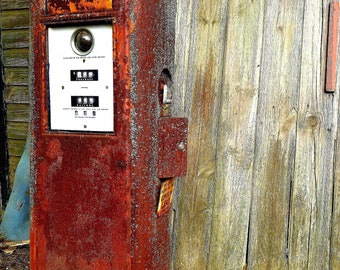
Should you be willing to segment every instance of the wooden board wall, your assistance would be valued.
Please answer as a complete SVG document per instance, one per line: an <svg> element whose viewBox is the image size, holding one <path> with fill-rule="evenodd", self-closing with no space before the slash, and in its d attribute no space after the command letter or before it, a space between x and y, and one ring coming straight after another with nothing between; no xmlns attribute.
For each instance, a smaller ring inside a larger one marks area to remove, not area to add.
<svg viewBox="0 0 340 270"><path fill-rule="evenodd" d="M28 129L29 113L28 83L29 81L28 63L29 55L29 1L23 0L17 0L13 1L5 0L0 0L0 14L2 49L2 62L4 67L5 101L7 109L7 133L8 143L9 165L9 178L12 185L13 183L15 170L24 148Z"/></svg>
<svg viewBox="0 0 340 270"><path fill-rule="evenodd" d="M339 82L335 94L324 93L327 30L329 1L314 0L254 1L232 0L178 0L177 5L176 60L177 70L175 76L176 90L176 111L189 117L189 142L188 175L178 182L173 219L173 269L340 269L340 190L339 97Z"/></svg>

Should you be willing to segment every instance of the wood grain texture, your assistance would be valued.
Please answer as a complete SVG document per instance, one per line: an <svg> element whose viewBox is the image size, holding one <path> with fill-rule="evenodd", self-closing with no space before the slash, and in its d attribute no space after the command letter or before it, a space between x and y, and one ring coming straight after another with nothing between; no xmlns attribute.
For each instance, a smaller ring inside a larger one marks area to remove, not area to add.
<svg viewBox="0 0 340 270"><path fill-rule="evenodd" d="M12 157L10 160L10 166L14 166L19 160L24 150L25 142L26 141L18 139L14 139L9 142L11 142L8 147L9 147L9 152L10 152Z"/></svg>
<svg viewBox="0 0 340 270"><path fill-rule="evenodd" d="M290 188L294 163L298 97L300 67L299 63L291 64L300 59L302 26L300 22L304 4L299 1L272 1L266 3L264 20L260 83L256 123L256 141L254 161L254 173L252 179L253 184L252 203L250 217L250 229L248 263L249 269L287 269L289 263L287 258L290 197Z"/></svg>
<svg viewBox="0 0 340 270"><path fill-rule="evenodd" d="M3 55L4 62L3 60L3 62L4 66L9 67L28 67L28 63L29 59L28 60L29 53L29 49L27 48L21 48L17 49L10 49L4 50Z"/></svg>
<svg viewBox="0 0 340 270"><path fill-rule="evenodd" d="M23 48L28 48L29 46L29 29L11 29L9 30L3 30L2 33L2 39L3 49Z"/></svg>
<svg viewBox="0 0 340 270"><path fill-rule="evenodd" d="M27 136L27 133L29 125L27 122L8 122L7 128L8 138L9 142L11 139L15 140L19 139L21 140L25 140Z"/></svg>
<svg viewBox="0 0 340 270"><path fill-rule="evenodd" d="M13 85L22 86L28 86L29 77L28 70L28 66L27 68L23 67L5 67L4 71L5 73L5 82L6 86L15 86Z"/></svg>
<svg viewBox="0 0 340 270"><path fill-rule="evenodd" d="M27 9L21 9L19 10L13 10L3 11L1 14L2 28L3 30L14 29L28 29L29 25L29 10Z"/></svg>
<svg viewBox="0 0 340 270"><path fill-rule="evenodd" d="M15 168L23 151L27 134L29 117L28 78L29 70L28 70L29 48L29 1L24 1L18 0L14 1L0 0L1 41L3 73L5 85L4 94L6 104L8 149L9 163L9 177L11 185L13 184Z"/></svg>
<svg viewBox="0 0 340 270"><path fill-rule="evenodd" d="M17 166L20 160L21 155L22 154L18 157L13 156L10 160L9 169L9 181L10 187L11 189L14 183L14 178ZM20 146L19 150L19 154L23 152L23 148L22 150Z"/></svg>
<svg viewBox="0 0 340 270"><path fill-rule="evenodd" d="M28 104L20 104L14 103L10 103L8 104L7 105L7 121L14 122L29 122L29 108Z"/></svg>
<svg viewBox="0 0 340 270"><path fill-rule="evenodd" d="M186 40L185 48L195 48L194 52L177 59L183 62L177 66L184 65L190 74L194 70L194 75L189 81L184 73L183 80L177 82L181 86L180 93L186 90L183 101L190 106L185 109L190 110L189 121L189 158L188 177L183 178L181 194L191 194L190 198L183 196L178 203L182 210L178 216L178 229L177 258L175 262L175 269L201 269L207 267L208 261L209 247L206 243L210 243L210 232L214 192L217 125L220 100L219 99L222 66L224 37L226 26L226 19L223 15L226 10L226 1L219 0L215 1L196 1L180 2L185 6L180 7L183 22L177 25L191 26L188 35L197 35L194 39ZM192 87L193 92L186 91Z"/></svg>
<svg viewBox="0 0 340 270"><path fill-rule="evenodd" d="M248 230L251 201L253 166L255 146L255 133L259 85L260 65L262 42L264 7L264 1L247 2L241 1L228 1L226 41L223 48L225 52L224 58L222 83L220 99L221 108L218 116L219 124L217 134L215 195L214 199L209 262L208 269L242 269L247 263Z"/></svg>
<svg viewBox="0 0 340 270"><path fill-rule="evenodd" d="M0 3L0 10L9 10L20 9L24 9L28 10L30 2L31 1L23 0L14 0L16 1L10 0L1 0Z"/></svg>
<svg viewBox="0 0 340 270"><path fill-rule="evenodd" d="M320 56L325 56L326 44L325 30L327 18L327 4L320 1L305 1L303 41L302 48L299 106L295 167L292 190L290 241L289 257L291 258L291 267L297 269L329 269L330 246L333 185L334 132L337 126L337 113L338 95L323 94L325 63L320 61Z"/></svg>
<svg viewBox="0 0 340 270"><path fill-rule="evenodd" d="M338 123L336 132L336 136L334 152L335 153L334 158L334 171L333 182L334 180L333 189L333 205L331 229L330 257L330 269L340 269L340 221L339 223L340 217L340 159L340 155L337 153L340 153L340 126ZM340 85L340 76L337 72L337 82L336 89L339 89ZM340 115L338 112L337 119L337 124L340 120ZM340 63L339 58L337 67ZM338 108L340 105L338 102Z"/></svg>
<svg viewBox="0 0 340 270"><path fill-rule="evenodd" d="M189 175L179 183L174 228L174 245L177 249L174 256L174 269L338 269L340 258L339 238L340 198L339 124L339 94L330 95L324 93L327 28L329 1L291 1L219 1L213 4L209 1L195 3L178 0L176 62L177 66L176 87L179 96L176 110L189 116L191 127L189 137ZM199 12L201 8L210 12L219 9L226 26L219 25L221 31L226 31L224 39L211 29L201 27L202 20ZM210 68L210 55L214 55L222 67L215 67L209 76L202 76L202 72ZM211 43L216 45L211 54L207 52ZM199 63L205 58L206 66L202 68ZM193 105L200 104L200 110ZM213 96L220 100L219 105ZM219 87L211 84L213 80ZM211 140L204 140L209 135Z"/></svg>
<svg viewBox="0 0 340 270"><path fill-rule="evenodd" d="M29 91L28 86L19 86L13 85L15 86L7 86L5 93L5 99L6 103L10 103L27 104L29 103Z"/></svg>

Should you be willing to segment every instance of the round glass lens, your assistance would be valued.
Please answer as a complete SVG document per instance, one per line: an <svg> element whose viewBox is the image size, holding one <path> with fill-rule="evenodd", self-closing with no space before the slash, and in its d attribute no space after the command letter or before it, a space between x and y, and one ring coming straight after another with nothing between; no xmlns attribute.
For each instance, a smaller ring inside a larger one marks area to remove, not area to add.
<svg viewBox="0 0 340 270"><path fill-rule="evenodd" d="M93 37L91 33L89 31L85 30L81 30L75 35L74 40L74 44L76 49L82 53L86 53L90 51L92 49L93 45Z"/></svg>

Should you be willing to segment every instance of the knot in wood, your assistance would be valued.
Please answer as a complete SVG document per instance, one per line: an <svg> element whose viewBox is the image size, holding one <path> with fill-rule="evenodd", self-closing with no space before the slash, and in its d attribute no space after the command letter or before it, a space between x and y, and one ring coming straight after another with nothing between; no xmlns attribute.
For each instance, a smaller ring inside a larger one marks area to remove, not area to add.
<svg viewBox="0 0 340 270"><path fill-rule="evenodd" d="M316 129L319 125L319 118L315 115L310 115L309 117L308 115L307 122L307 127L311 128L312 129Z"/></svg>

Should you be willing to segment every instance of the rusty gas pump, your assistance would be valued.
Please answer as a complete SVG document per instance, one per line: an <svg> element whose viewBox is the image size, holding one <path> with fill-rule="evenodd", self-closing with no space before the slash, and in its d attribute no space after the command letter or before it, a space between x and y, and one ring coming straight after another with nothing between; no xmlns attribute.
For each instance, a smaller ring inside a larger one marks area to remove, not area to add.
<svg viewBox="0 0 340 270"><path fill-rule="evenodd" d="M32 43L32 81L31 163L32 168L31 209L31 269L168 269L170 265L170 241L169 216L174 178L186 174L187 132L187 119L171 117L169 111L174 93L171 89L173 71L175 0L150 1L134 0L31 0Z"/></svg>

